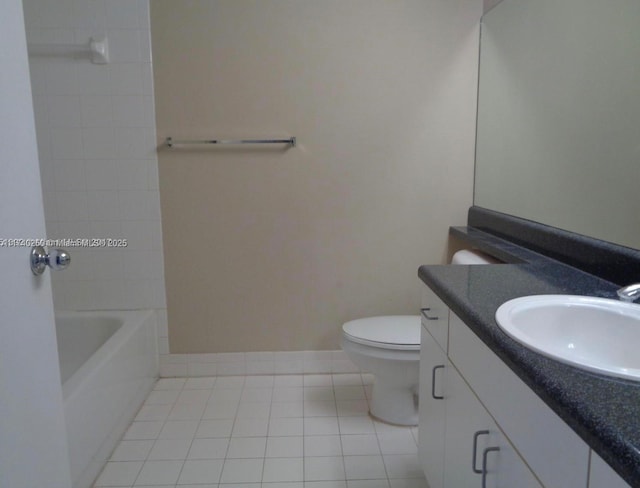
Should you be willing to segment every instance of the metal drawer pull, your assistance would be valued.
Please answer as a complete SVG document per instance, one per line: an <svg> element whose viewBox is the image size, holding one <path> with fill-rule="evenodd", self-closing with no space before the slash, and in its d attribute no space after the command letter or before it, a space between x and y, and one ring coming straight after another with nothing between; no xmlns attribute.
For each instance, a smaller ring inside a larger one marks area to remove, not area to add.
<svg viewBox="0 0 640 488"><path fill-rule="evenodd" d="M472 469L474 473L482 475L483 471L476 468L477 448L477 443L479 435L487 435L490 433L489 430L481 430L474 433L473 440Z"/></svg>
<svg viewBox="0 0 640 488"><path fill-rule="evenodd" d="M431 308L427 307L425 308L421 308L421 313L424 318L428 320L438 320L439 318L440 317L434 316L428 316L426 312L431 310Z"/></svg>
<svg viewBox="0 0 640 488"><path fill-rule="evenodd" d="M440 396L435 394L435 380L436 370L441 369L442 369L446 366L443 365L437 365L433 367L432 372L432 377L431 394L433 399L444 399L444 396Z"/></svg>
<svg viewBox="0 0 640 488"><path fill-rule="evenodd" d="M487 456L489 452L496 452L500 451L500 447L491 447L484 449L483 454L482 478L482 488L486 488L487 465Z"/></svg>

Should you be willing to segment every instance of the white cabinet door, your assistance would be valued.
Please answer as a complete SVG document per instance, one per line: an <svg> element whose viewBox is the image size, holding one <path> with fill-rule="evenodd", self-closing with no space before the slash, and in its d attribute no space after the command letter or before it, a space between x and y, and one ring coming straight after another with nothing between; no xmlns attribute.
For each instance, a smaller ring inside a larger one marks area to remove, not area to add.
<svg viewBox="0 0 640 488"><path fill-rule="evenodd" d="M481 488L481 474L475 471L481 471L482 463L482 453L485 448L496 445L496 436L497 430L491 418L455 369L451 366L447 371L446 381L447 385L445 441L445 461L444 486L448 488ZM474 459L474 440L477 448L476 455Z"/></svg>
<svg viewBox="0 0 640 488"><path fill-rule="evenodd" d="M519 457L470 388L454 367L449 367L446 372L446 410L444 480L444 488L541 488L542 486Z"/></svg>
<svg viewBox="0 0 640 488"><path fill-rule="evenodd" d="M423 326L421 330L419 413L419 453L420 461L430 488L443 488L444 462L445 410L445 374L448 367L448 360L445 354L428 331Z"/></svg>
<svg viewBox="0 0 640 488"><path fill-rule="evenodd" d="M587 485L589 449L586 443L554 412L492 351L478 337L457 315L451 312L449 323L449 357L452 364L462 375L485 407L507 435L512 443L546 487L583 488Z"/></svg>
<svg viewBox="0 0 640 488"><path fill-rule="evenodd" d="M497 445L500 451L487 454L487 464L488 472L486 482L487 488L543 488L543 486L506 438L501 434L497 440ZM492 458L492 454L496 455Z"/></svg>
<svg viewBox="0 0 640 488"><path fill-rule="evenodd" d="M591 451L591 457L589 483L589 488L626 488L630 486L598 455L593 451Z"/></svg>

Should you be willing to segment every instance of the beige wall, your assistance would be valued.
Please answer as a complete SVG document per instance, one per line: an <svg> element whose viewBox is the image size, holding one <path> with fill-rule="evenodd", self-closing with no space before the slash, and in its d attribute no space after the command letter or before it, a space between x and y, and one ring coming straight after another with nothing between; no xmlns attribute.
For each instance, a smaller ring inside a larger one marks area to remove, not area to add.
<svg viewBox="0 0 640 488"><path fill-rule="evenodd" d="M153 0L152 5L152 32L158 137L193 139L221 137L297 136L299 147L160 149L160 177L171 353L338 349L342 322L366 315L418 313L420 288L416 274L419 264L445 262L448 225L464 225L472 196L477 64L478 20L482 10L481 0L389 1L385 0Z"/></svg>

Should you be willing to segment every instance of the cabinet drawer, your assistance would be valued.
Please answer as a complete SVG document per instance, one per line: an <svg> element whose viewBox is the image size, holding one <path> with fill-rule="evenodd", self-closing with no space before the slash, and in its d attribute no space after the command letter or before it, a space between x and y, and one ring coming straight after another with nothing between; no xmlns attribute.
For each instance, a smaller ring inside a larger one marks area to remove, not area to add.
<svg viewBox="0 0 640 488"><path fill-rule="evenodd" d="M450 318L449 356L451 361L458 369L484 405L492 414L496 421L546 487L583 488L587 485L589 447L550 408L491 351L459 317L451 312Z"/></svg>
<svg viewBox="0 0 640 488"><path fill-rule="evenodd" d="M430 333L434 338L440 347L446 352L448 351L448 333L449 309L444 303L428 286L424 285L423 288L421 306L421 316L422 324Z"/></svg>

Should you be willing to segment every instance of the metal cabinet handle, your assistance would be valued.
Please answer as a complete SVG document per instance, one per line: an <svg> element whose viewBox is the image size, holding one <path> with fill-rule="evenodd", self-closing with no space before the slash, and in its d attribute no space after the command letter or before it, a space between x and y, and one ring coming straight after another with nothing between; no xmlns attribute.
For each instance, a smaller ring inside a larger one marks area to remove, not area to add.
<svg viewBox="0 0 640 488"><path fill-rule="evenodd" d="M71 261L69 253L63 249L51 248L48 254L43 246L33 246L30 255L30 266L34 275L41 275L45 270L47 266L55 270L66 269L69 265Z"/></svg>
<svg viewBox="0 0 640 488"><path fill-rule="evenodd" d="M432 398L440 400L440 399L444 399L444 396L440 396L435 394L435 380L436 370L440 369L444 369L445 365L437 365L433 367L432 371L432 375L431 394Z"/></svg>
<svg viewBox="0 0 640 488"><path fill-rule="evenodd" d="M421 308L421 313L424 318L428 320L438 320L439 318L440 317L434 316L429 316L426 312L430 311L432 309L429 307L424 307L426 308Z"/></svg>
<svg viewBox="0 0 640 488"><path fill-rule="evenodd" d="M474 433L473 439L472 468L473 472L477 474L481 474L484 472L476 468L477 450L477 443L479 435L487 435L490 433L489 430L481 430Z"/></svg>
<svg viewBox="0 0 640 488"><path fill-rule="evenodd" d="M500 447L488 447L490 448L485 448L483 452L482 473L482 488L486 488L487 466L487 456L489 452L496 452L500 451Z"/></svg>

